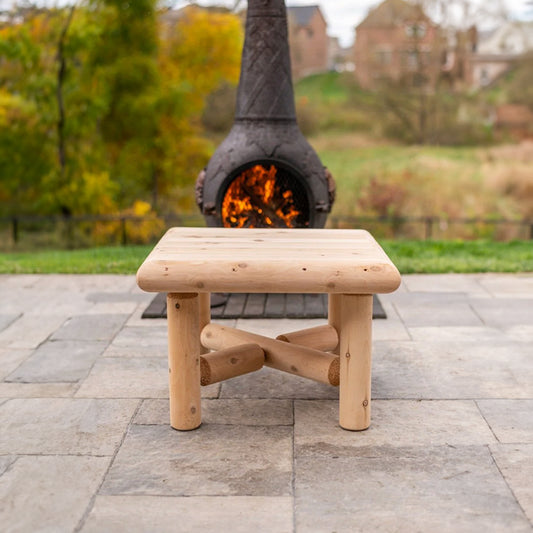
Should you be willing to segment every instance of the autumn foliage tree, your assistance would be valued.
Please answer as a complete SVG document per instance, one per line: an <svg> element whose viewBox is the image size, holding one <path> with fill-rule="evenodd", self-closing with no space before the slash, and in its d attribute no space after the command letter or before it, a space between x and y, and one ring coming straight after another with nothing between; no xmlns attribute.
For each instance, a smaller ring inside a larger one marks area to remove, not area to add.
<svg viewBox="0 0 533 533"><path fill-rule="evenodd" d="M197 173L207 161L211 147L202 135L200 119L206 96L223 83L237 83L242 33L240 20L230 13L210 12L191 7L176 13L157 11L155 0L90 0L79 5L53 9L16 8L0 21L0 215L27 213L54 213L73 214L130 212L136 201L148 202L155 209L167 211L183 208Z"/></svg>

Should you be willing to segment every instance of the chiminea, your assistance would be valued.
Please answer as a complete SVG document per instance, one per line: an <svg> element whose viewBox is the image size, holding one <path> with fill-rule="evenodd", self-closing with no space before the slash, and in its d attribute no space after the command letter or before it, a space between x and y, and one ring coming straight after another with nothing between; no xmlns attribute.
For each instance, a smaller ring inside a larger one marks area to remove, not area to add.
<svg viewBox="0 0 533 533"><path fill-rule="evenodd" d="M283 0L248 0L245 38L234 125L229 134L215 152L204 171L200 173L196 185L197 202L209 226L244 227L323 227L334 200L335 186L330 173L324 168L315 152L302 134L297 124L291 75L286 8Z"/></svg>

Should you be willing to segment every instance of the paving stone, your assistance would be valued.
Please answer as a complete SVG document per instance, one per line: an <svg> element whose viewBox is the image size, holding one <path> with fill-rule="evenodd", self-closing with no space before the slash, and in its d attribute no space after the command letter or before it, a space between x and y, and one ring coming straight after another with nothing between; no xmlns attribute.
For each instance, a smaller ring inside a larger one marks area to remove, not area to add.
<svg viewBox="0 0 533 533"><path fill-rule="evenodd" d="M44 456L20 457L10 470L0 478L0 522L4 532L27 531L73 531L83 515L92 496L96 492L111 459L100 457Z"/></svg>
<svg viewBox="0 0 533 533"><path fill-rule="evenodd" d="M187 496L285 496L291 494L292 467L292 432L290 427L266 427L209 425L205 424L195 431L178 432L165 425L135 425L131 426L101 489L100 494L129 494Z"/></svg>
<svg viewBox="0 0 533 533"><path fill-rule="evenodd" d="M501 472L514 494L529 520L533 523L533 444L500 444L490 446L493 456Z"/></svg>
<svg viewBox="0 0 533 533"><path fill-rule="evenodd" d="M518 299L514 298L480 299L471 299L470 304L477 314L487 326L498 327L504 327L520 325L533 326L533 297L528 299Z"/></svg>
<svg viewBox="0 0 533 533"><path fill-rule="evenodd" d="M74 383L12 383L0 382L0 398L42 398L53 397L57 398L64 397L71 397L76 392L78 385Z"/></svg>
<svg viewBox="0 0 533 533"><path fill-rule="evenodd" d="M520 342L526 342L533 343L533 324L531 325L522 325L506 327L504 329L506 336L512 340Z"/></svg>
<svg viewBox="0 0 533 533"><path fill-rule="evenodd" d="M202 402L202 423L211 424L267 426L276 425L293 425L293 411L292 402L288 400L262 399L219 399L215 400L206 400ZM169 424L169 402L165 400L145 400L142 405L134 420L134 424Z"/></svg>
<svg viewBox="0 0 533 533"><path fill-rule="evenodd" d="M97 303L88 310L86 314L89 315L95 314L94 315L110 314L115 315L121 314L130 315L137 309L137 302L105 302L107 303L100 302L102 303Z"/></svg>
<svg viewBox="0 0 533 533"><path fill-rule="evenodd" d="M447 342L454 341L460 341L471 342L475 341L486 342L496 341L505 342L509 340L507 336L498 328L491 328L484 326L473 326L469 327L457 326L441 326L437 327L408 327L412 340L424 342L428 341L431 342L443 341Z"/></svg>
<svg viewBox="0 0 533 533"><path fill-rule="evenodd" d="M117 315L109 314L103 314L99 315L93 315L75 316L67 320L62 327L53 334L52 340L74 340L97 341L110 341L119 331L128 317L128 315L122 314Z"/></svg>
<svg viewBox="0 0 533 533"><path fill-rule="evenodd" d="M20 316L20 314L0 314L0 332L6 328Z"/></svg>
<svg viewBox="0 0 533 533"><path fill-rule="evenodd" d="M427 274L412 274L403 277L404 283L409 292L428 292L463 293L469 296L484 297L491 297L491 295L481 281L483 279L476 275L469 276L462 274L439 274L435 275Z"/></svg>
<svg viewBox="0 0 533 533"><path fill-rule="evenodd" d="M405 446L422 445L426 446L439 445L479 445L495 443L496 440L473 401L420 401L400 400L372 401L372 421L369 429L361 432L351 432L341 429L338 422L338 401L296 401L295 403L295 443L296 447L317 445L321 443L337 446Z"/></svg>
<svg viewBox="0 0 533 533"><path fill-rule="evenodd" d="M18 456L10 455L6 455L4 456L0 456L0 477L5 473L12 464L16 461L17 457Z"/></svg>
<svg viewBox="0 0 533 533"><path fill-rule="evenodd" d="M107 400L60 398L33 398L31 399L12 399L0 406L0 454L63 454L112 455L120 443L125 430L137 407L139 401L131 400Z"/></svg>
<svg viewBox="0 0 533 533"><path fill-rule="evenodd" d="M115 337L104 353L104 356L109 357L168 357L167 324L160 326L155 326L147 330L147 327L136 326L132 327L128 326L124 327Z"/></svg>
<svg viewBox="0 0 533 533"><path fill-rule="evenodd" d="M10 348L0 348L0 381L4 379L8 375L16 369L32 352L32 350L25 350Z"/></svg>
<svg viewBox="0 0 533 533"><path fill-rule="evenodd" d="M374 398L449 399L533 398L533 369L531 365L531 348L524 343L446 342L427 342L379 341L374 344L372 388Z"/></svg>
<svg viewBox="0 0 533 533"><path fill-rule="evenodd" d="M35 297L34 291L28 289L14 288L7 288L4 284L0 284L0 288L2 297L0 299L0 314L7 316L19 316L34 305Z"/></svg>
<svg viewBox="0 0 533 533"><path fill-rule="evenodd" d="M338 388L269 368L265 367L256 372L237 377L222 383L220 398L268 398L291 399L333 399L338 398Z"/></svg>
<svg viewBox="0 0 533 533"><path fill-rule="evenodd" d="M66 318L59 316L49 316L23 315L0 333L0 345L15 348L36 348L53 334L64 322Z"/></svg>
<svg viewBox="0 0 533 533"><path fill-rule="evenodd" d="M114 303L132 303L136 305L142 302L146 304L150 301L151 295L144 293L141 294L128 292L104 292L96 291L87 293L85 297L88 300L95 303L105 303L109 304Z"/></svg>
<svg viewBox="0 0 533 533"><path fill-rule="evenodd" d="M386 319L373 320L372 337L373 340L410 340L411 338L405 325L400 318L393 304L387 301L381 301L381 294L380 296L380 300L387 317Z"/></svg>
<svg viewBox="0 0 533 533"><path fill-rule="evenodd" d="M28 315L45 316L60 316L66 318L87 313L95 304L86 299L84 294L80 292L65 290L50 290L36 291L32 289L29 293L29 299L27 295L23 297L28 301L24 301L24 313Z"/></svg>
<svg viewBox="0 0 533 533"><path fill-rule="evenodd" d="M98 360L76 394L77 397L115 398L168 398L168 363L166 358L148 358L106 357ZM202 398L217 398L220 391L220 384L215 384L202 388Z"/></svg>
<svg viewBox="0 0 533 533"><path fill-rule="evenodd" d="M533 298L533 274L516 274L512 275L506 274L487 274L480 279L480 284L489 292L494 296L499 298L502 297L525 298Z"/></svg>
<svg viewBox="0 0 533 533"><path fill-rule="evenodd" d="M91 342L76 340L59 340L57 341L48 341L40 346L14 371L7 377L5 381L31 383L42 382L76 382L85 377L88 373L94 362L102 354L107 344L103 342Z"/></svg>
<svg viewBox="0 0 533 533"><path fill-rule="evenodd" d="M136 309L131 315L127 321L125 326L138 326L150 328L156 326L162 326L166 327L167 323L167 320L162 318L152 319L143 319L142 316L149 302L138 304ZM149 296L153 297L153 294Z"/></svg>
<svg viewBox="0 0 533 533"><path fill-rule="evenodd" d="M435 531L446 533L489 531L531 532L531 526L499 472L486 447L440 446L397 447L381 446L358 447L338 446L319 443L297 454L295 472L295 507L296 529L299 533L323 531L347 532L392 531L400 533Z"/></svg>
<svg viewBox="0 0 533 533"><path fill-rule="evenodd" d="M8 274L0 274L0 284L3 289L14 288L30 288L34 286L42 277L42 275L32 274L18 274L14 275Z"/></svg>
<svg viewBox="0 0 533 533"><path fill-rule="evenodd" d="M187 497L121 496L98 496L81 533L120 533L126 530L130 533L152 531L174 533L180 530L190 533L203 533L215 531L237 533L249 533L253 531L267 531L271 533L293 533L293 520L292 497L277 497L231 496L221 497Z"/></svg>
<svg viewBox="0 0 533 533"><path fill-rule="evenodd" d="M38 290L44 290L67 291L72 293L91 292L129 292L136 283L133 275L86 274L47 274L39 277L32 287Z"/></svg>
<svg viewBox="0 0 533 533"><path fill-rule="evenodd" d="M76 394L77 397L113 398L168 398L168 361L163 358L114 358L108 357L97 360L89 374Z"/></svg>
<svg viewBox="0 0 533 533"><path fill-rule="evenodd" d="M427 293L432 295L430 302L423 298L411 296L408 302L404 301L399 301L395 302L395 306L402 320L408 327L425 326L482 326L483 324L480 319L474 312L467 301L458 301L454 298L447 301L443 298L436 300L434 299L435 293Z"/></svg>
<svg viewBox="0 0 533 533"><path fill-rule="evenodd" d="M499 441L502 443L533 443L533 399L525 399L521 400L478 400L478 405L484 417Z"/></svg>

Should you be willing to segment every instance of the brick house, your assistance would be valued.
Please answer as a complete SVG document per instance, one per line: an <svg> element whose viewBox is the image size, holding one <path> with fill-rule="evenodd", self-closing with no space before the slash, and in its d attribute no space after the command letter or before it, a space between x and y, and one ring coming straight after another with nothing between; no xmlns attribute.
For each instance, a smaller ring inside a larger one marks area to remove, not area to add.
<svg viewBox="0 0 533 533"><path fill-rule="evenodd" d="M533 52L533 22L510 21L491 31L480 33L475 53L470 55L472 86L476 88L481 88L489 85L509 70L516 61L525 54Z"/></svg>
<svg viewBox="0 0 533 533"><path fill-rule="evenodd" d="M329 66L328 56L329 40L327 33L327 23L318 5L310 5L308 6L295 6L287 8L289 31L289 39L293 79L298 79L311 74L327 71Z"/></svg>
<svg viewBox="0 0 533 533"><path fill-rule="evenodd" d="M407 76L423 75L426 82L440 73L444 59L443 39L438 28L424 12L420 6L401 0L386 0L368 12L367 16L356 28L356 36L353 52L356 76L359 83L363 88L370 89L375 88L381 81L389 79L397 80Z"/></svg>

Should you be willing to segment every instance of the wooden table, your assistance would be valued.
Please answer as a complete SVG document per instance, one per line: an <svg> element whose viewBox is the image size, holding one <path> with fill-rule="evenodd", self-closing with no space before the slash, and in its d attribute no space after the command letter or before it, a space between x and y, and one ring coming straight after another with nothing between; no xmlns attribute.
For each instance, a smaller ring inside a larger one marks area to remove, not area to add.
<svg viewBox="0 0 533 533"><path fill-rule="evenodd" d="M148 292L167 292L170 405L170 424L177 430L193 430L201 424L200 387L260 369L263 365L339 387L339 419L341 427L350 430L364 430L370 425L372 294L393 292L400 284L400 273L372 236L365 230L186 228L172 228L162 238L136 273L138 285ZM251 293L329 293L328 324L281 335L274 339L210 323L210 292Z"/></svg>

